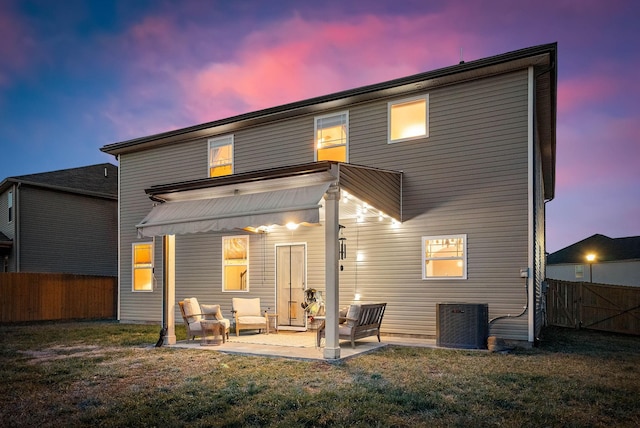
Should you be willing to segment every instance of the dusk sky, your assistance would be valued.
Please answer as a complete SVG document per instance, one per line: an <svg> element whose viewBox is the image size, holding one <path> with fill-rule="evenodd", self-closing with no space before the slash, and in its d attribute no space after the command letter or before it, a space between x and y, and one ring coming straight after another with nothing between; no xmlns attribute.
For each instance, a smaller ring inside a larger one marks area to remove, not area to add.
<svg viewBox="0 0 640 428"><path fill-rule="evenodd" d="M297 1L81 0L0 0L0 178L117 161L99 150L103 145L140 137L457 64L462 59L469 61L545 43L558 42L557 182L555 199L547 204L547 251L552 252L599 232L613 238L640 234L640 0L450 1L410 0L376 1Z"/></svg>

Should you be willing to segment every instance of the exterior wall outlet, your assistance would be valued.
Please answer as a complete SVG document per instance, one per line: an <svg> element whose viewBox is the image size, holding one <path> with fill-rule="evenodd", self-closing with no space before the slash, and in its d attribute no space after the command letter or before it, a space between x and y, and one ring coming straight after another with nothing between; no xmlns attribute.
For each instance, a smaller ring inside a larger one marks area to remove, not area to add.
<svg viewBox="0 0 640 428"><path fill-rule="evenodd" d="M520 277L524 278L528 278L529 276L529 269L527 268L521 268L520 271Z"/></svg>

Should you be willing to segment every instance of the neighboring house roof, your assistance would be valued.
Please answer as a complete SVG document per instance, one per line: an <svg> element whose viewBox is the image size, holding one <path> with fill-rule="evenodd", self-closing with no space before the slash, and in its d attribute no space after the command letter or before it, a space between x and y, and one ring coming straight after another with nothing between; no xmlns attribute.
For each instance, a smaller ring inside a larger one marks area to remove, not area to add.
<svg viewBox="0 0 640 428"><path fill-rule="evenodd" d="M557 76L557 43L551 43L523 49L474 61L464 62L453 66L389 81L296 102L158 134L106 145L100 150L115 156L144 150L149 148L193 140L223 133L229 133L239 129L297 116L316 113L353 104L399 95L423 92L441 86L490 76L531 67L535 70L535 114L538 119L537 128L541 149L545 199L553 199L555 190L556 122Z"/></svg>
<svg viewBox="0 0 640 428"><path fill-rule="evenodd" d="M625 260L635 260L640 259L640 236L617 238L611 238L600 234L596 234L592 236L553 253L547 255L547 265L571 263L584 263L586 260L586 255L592 253L596 255L596 262L620 261Z"/></svg>
<svg viewBox="0 0 640 428"><path fill-rule="evenodd" d="M117 166L107 163L48 172L9 177L0 182L0 192L2 192L12 185L17 183L66 192L111 199L117 199L118 189L118 170Z"/></svg>

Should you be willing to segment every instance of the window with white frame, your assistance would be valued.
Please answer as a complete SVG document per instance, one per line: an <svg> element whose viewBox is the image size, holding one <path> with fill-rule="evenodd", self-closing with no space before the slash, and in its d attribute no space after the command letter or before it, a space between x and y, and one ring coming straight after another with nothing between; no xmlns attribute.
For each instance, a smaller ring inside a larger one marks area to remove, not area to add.
<svg viewBox="0 0 640 428"><path fill-rule="evenodd" d="M422 237L422 243L423 263L422 267L423 273L423 279L466 279L467 275L467 235L446 235L444 236L426 236Z"/></svg>
<svg viewBox="0 0 640 428"><path fill-rule="evenodd" d="M410 140L412 139L428 137L428 131L429 123L428 119L429 101L428 95L423 96L394 101L388 103L388 143L392 143Z"/></svg>
<svg viewBox="0 0 640 428"><path fill-rule="evenodd" d="M584 266L582 265L576 265L575 268L575 278L578 279L582 279L584 276Z"/></svg>
<svg viewBox="0 0 640 428"><path fill-rule="evenodd" d="M328 115L319 116L315 118L315 137L316 146L315 155L316 161L330 160L342 162L348 162L348 112L341 112Z"/></svg>
<svg viewBox="0 0 640 428"><path fill-rule="evenodd" d="M208 140L209 162L209 177L213 177L224 176L233 174L233 163L234 141L233 135L225 136Z"/></svg>
<svg viewBox="0 0 640 428"><path fill-rule="evenodd" d="M223 264L222 268L223 270L222 277L223 291L248 291L249 236L228 236L222 238L223 250Z"/></svg>
<svg viewBox="0 0 640 428"><path fill-rule="evenodd" d="M132 266L132 287L133 291L153 291L153 271L154 267L153 260L153 244L150 242L145 242L141 243L133 243Z"/></svg>

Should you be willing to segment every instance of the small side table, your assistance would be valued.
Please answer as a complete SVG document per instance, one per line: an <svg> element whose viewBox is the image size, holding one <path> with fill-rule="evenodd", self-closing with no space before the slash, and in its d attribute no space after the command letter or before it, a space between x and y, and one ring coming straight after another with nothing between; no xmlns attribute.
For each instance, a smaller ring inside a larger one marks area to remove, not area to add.
<svg viewBox="0 0 640 428"><path fill-rule="evenodd" d="M269 313L265 312L265 316L267 320L266 334L269 334L271 326L272 321L273 323L273 329L277 335L278 331L278 314L276 313Z"/></svg>
<svg viewBox="0 0 640 428"><path fill-rule="evenodd" d="M222 343L226 343L225 330L224 324L223 324L216 320L203 320L200 322L202 330L201 342L201 346L213 345L216 346Z"/></svg>

